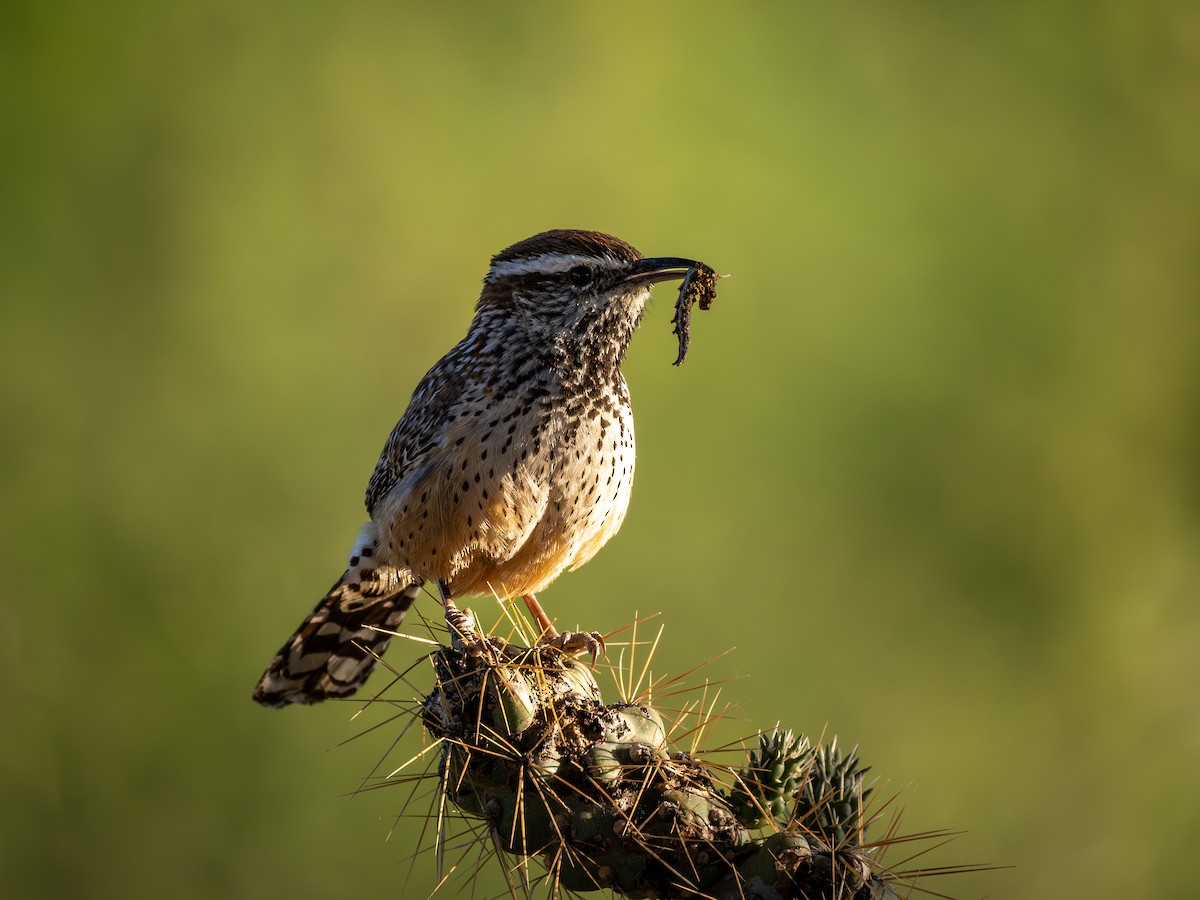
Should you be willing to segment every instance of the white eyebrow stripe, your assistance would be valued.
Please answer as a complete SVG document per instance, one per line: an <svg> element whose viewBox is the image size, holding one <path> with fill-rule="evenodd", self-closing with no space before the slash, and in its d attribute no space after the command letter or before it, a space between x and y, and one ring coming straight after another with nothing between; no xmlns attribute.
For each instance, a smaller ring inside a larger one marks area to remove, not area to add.
<svg viewBox="0 0 1200 900"><path fill-rule="evenodd" d="M564 272L578 265L595 265L598 261L596 257L555 253L546 253L530 258L500 261L492 265L487 278L488 282L503 277L530 274L536 272L554 274Z"/></svg>

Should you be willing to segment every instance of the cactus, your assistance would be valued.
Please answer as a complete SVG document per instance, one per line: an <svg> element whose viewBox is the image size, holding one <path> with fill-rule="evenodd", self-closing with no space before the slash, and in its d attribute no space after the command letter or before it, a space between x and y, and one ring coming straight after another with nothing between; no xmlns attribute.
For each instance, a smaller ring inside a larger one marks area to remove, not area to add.
<svg viewBox="0 0 1200 900"><path fill-rule="evenodd" d="M856 751L842 756L835 742L814 748L805 737L777 729L759 736L758 747L738 774L671 747L662 714L642 703L605 704L591 668L552 648L522 648L491 636L469 654L462 644L438 649L432 656L436 684L421 706L422 724L441 745L437 773L443 797L484 827L478 831L499 853L523 860L539 858L546 869L551 894L606 889L622 897L814 898L869 900L897 897L888 875L874 861L874 848L863 845L862 774Z"/></svg>

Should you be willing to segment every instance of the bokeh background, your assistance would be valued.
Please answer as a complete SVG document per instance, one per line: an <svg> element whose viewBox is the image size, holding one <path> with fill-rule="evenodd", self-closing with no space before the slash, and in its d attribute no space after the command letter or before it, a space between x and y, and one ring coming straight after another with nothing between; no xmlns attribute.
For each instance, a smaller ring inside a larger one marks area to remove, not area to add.
<svg viewBox="0 0 1200 900"><path fill-rule="evenodd" d="M690 360L674 370L670 288L660 288L626 364L639 424L638 489L623 533L587 568L558 582L542 599L563 621L608 631L652 611L666 627L655 671L681 670L736 646L705 670L739 706L729 727L742 734L777 721L860 745L884 792L904 791L907 828L966 831L927 861L1013 867L928 883L955 897L1191 896L1200 814L1200 16L1191 3L628 3L565 4L203 3L5 3L0 14L0 587L5 736L0 745L0 877L6 897L425 896L433 885L433 860L407 861L422 822L396 821L406 790L347 797L391 744L395 729L365 735L349 704L268 713L248 701L269 656L338 573L361 516L364 483L417 378L463 334L489 254L546 227L607 229L654 255L694 255L732 273L713 311L695 316ZM476 897L504 892L494 868L480 876ZM405 644L388 658L403 667L422 652Z"/></svg>

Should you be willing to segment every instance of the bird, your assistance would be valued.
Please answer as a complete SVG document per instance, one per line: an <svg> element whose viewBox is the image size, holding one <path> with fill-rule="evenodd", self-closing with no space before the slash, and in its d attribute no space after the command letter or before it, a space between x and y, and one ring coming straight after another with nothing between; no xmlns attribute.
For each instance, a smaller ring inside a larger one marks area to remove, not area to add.
<svg viewBox="0 0 1200 900"><path fill-rule="evenodd" d="M267 667L252 696L261 705L277 708L349 696L365 682L424 584L435 583L449 623L463 621L455 598L493 594L523 598L545 642L575 653L588 648L596 656L598 635L559 634L535 596L563 572L584 565L619 531L629 506L635 462L634 422L628 386L620 368L655 283L681 279L699 263L682 257L646 257L625 241L597 231L554 229L523 240L492 256L467 334L420 381L384 447L365 492L368 519L353 543L346 569Z"/></svg>

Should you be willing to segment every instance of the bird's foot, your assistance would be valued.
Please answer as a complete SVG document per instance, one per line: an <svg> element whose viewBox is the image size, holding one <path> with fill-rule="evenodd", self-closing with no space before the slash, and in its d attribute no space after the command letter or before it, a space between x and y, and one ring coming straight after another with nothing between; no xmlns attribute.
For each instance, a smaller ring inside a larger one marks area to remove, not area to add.
<svg viewBox="0 0 1200 900"><path fill-rule="evenodd" d="M447 582L438 580L437 586L444 610L444 614L452 648L475 659L483 658L488 663L495 664L504 648L505 643L481 633L474 615L470 609L461 609L453 599Z"/></svg>
<svg viewBox="0 0 1200 900"><path fill-rule="evenodd" d="M450 602L445 608L445 618L450 635L452 648L475 658L483 657L490 662L496 662L496 652L488 638L481 633L473 613L470 609L463 609Z"/></svg>
<svg viewBox="0 0 1200 900"><path fill-rule="evenodd" d="M544 634L537 644L542 647L549 647L557 650L565 655L574 657L585 651L591 656L593 666L605 652L605 642L603 636L597 632L577 632L565 631L554 635Z"/></svg>

